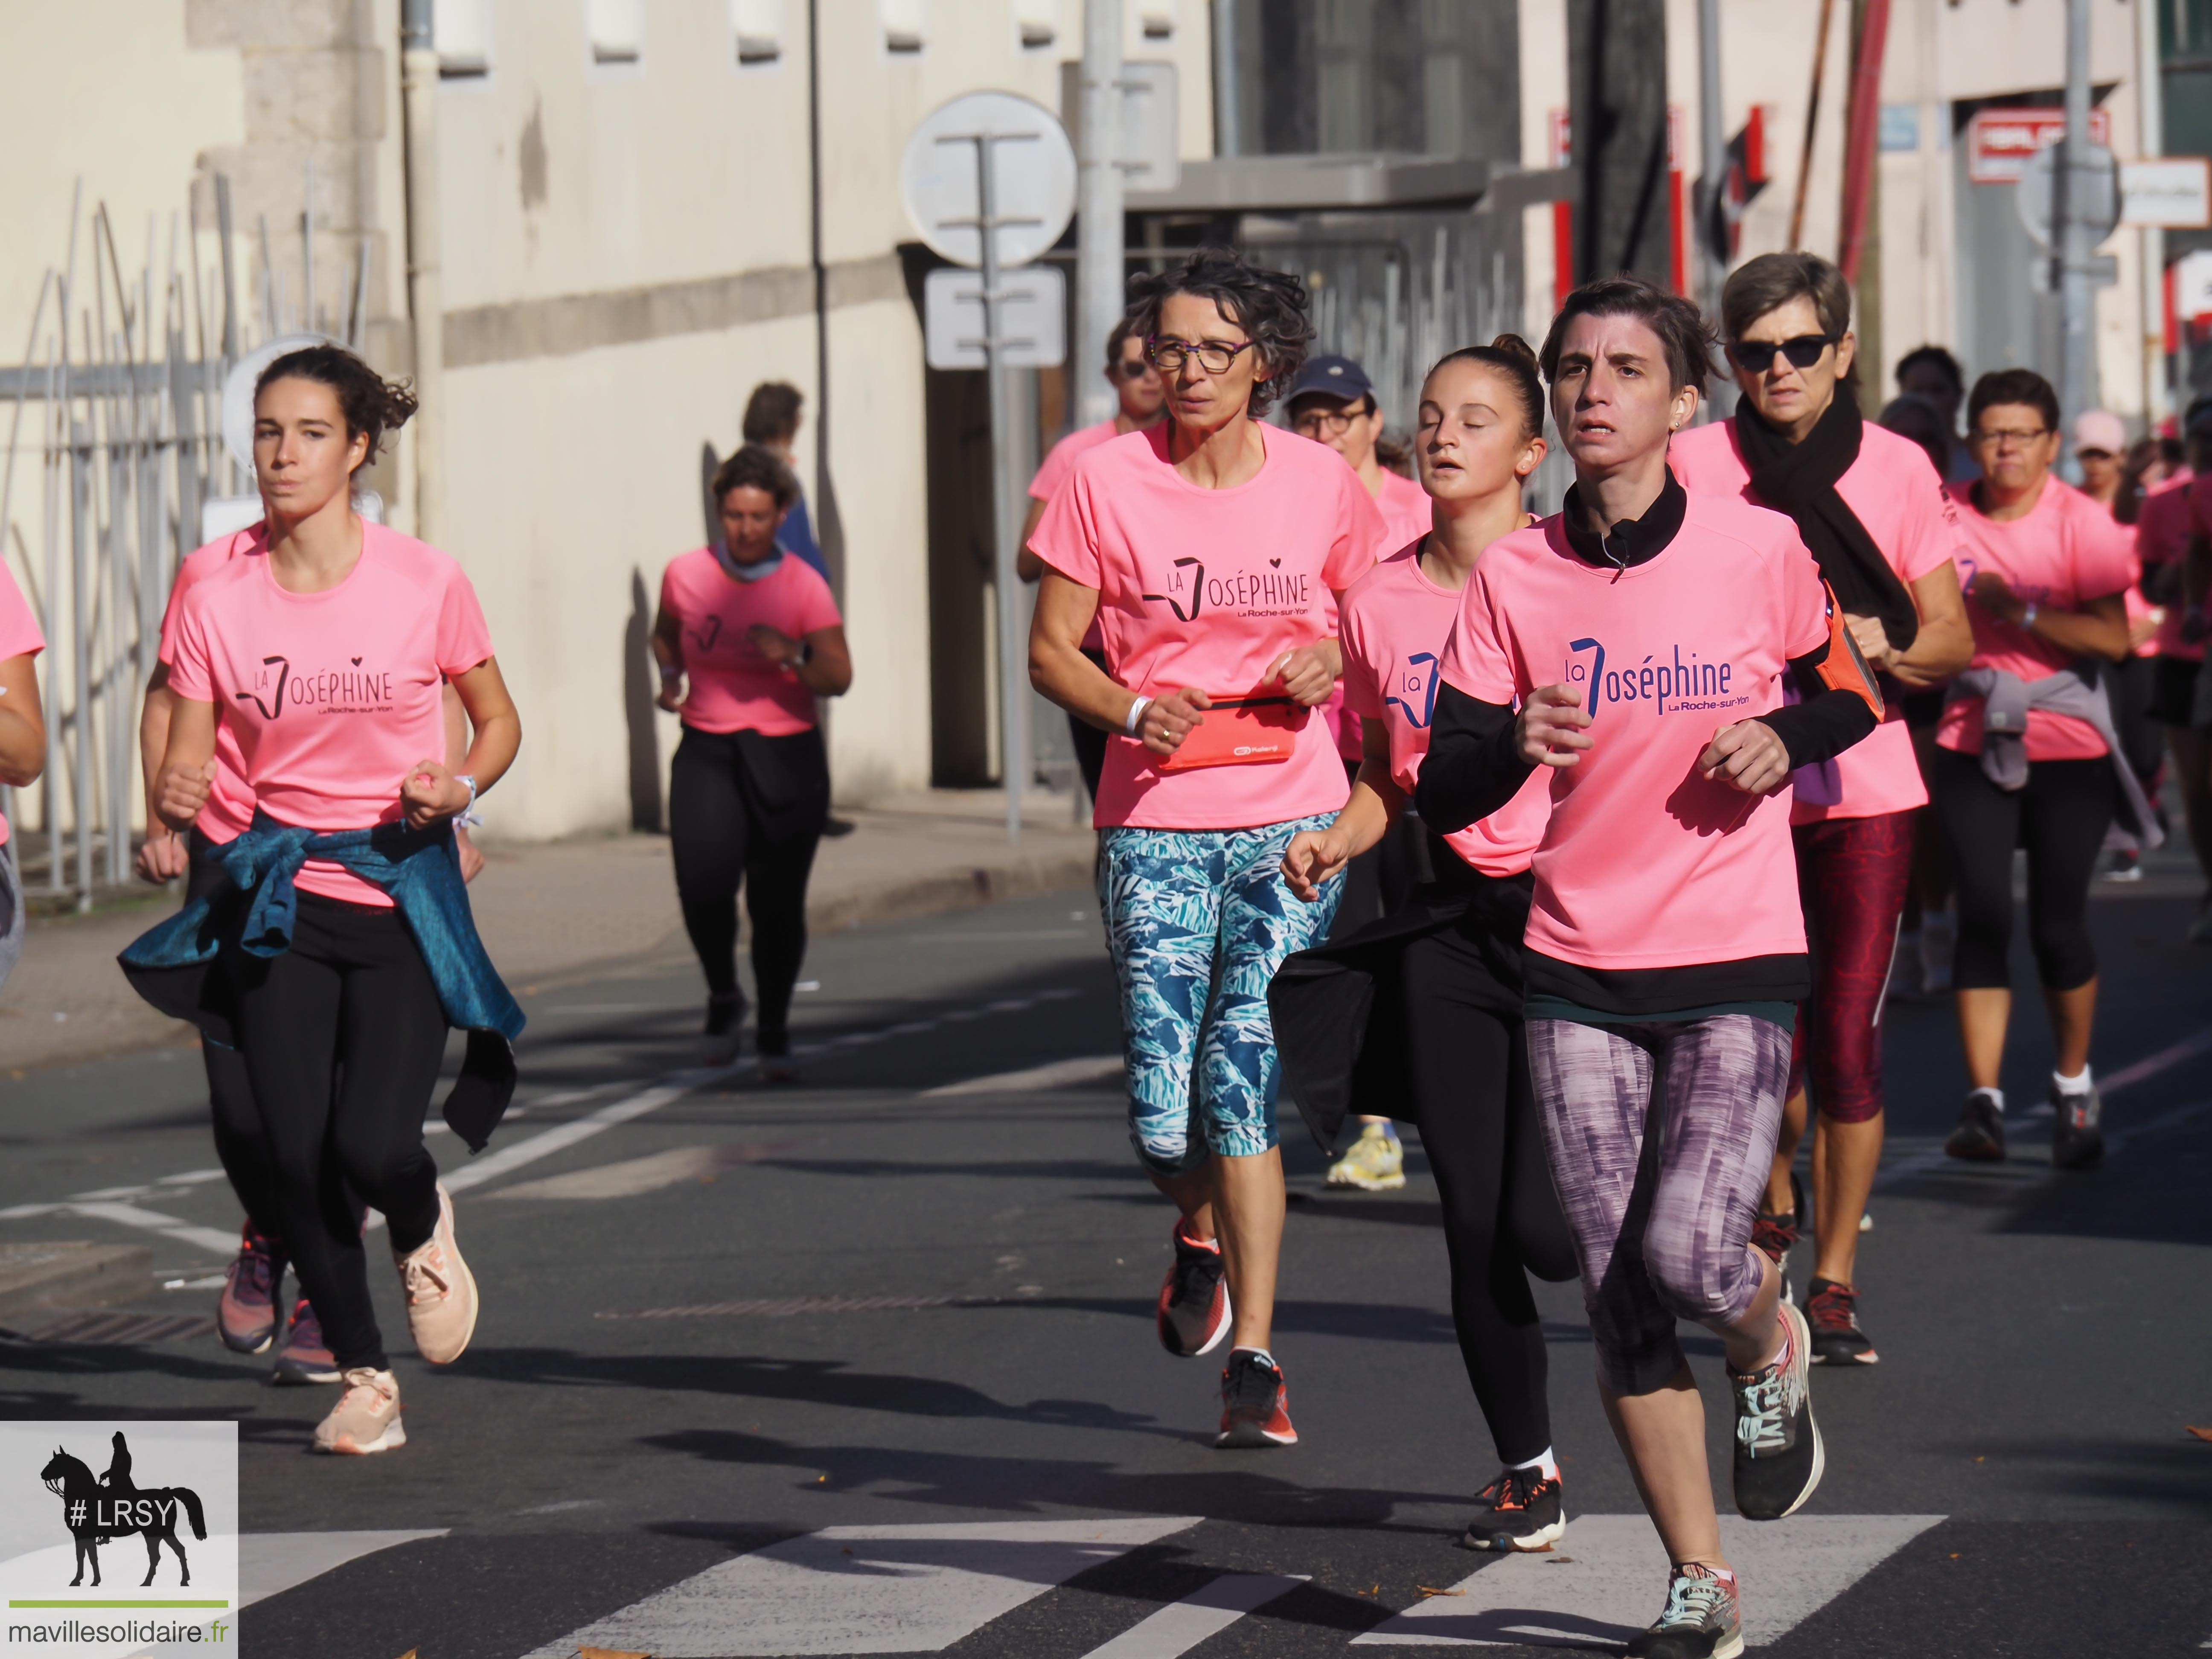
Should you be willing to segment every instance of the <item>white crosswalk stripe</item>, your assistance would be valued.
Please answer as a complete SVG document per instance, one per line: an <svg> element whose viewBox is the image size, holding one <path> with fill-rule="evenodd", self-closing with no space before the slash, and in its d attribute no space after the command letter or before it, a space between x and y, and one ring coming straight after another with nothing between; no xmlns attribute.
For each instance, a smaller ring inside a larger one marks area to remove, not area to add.
<svg viewBox="0 0 2212 1659"><path fill-rule="evenodd" d="M725 1562L537 1650L526 1659L572 1659L581 1646L649 1653L658 1659L748 1659L751 1656L837 1656L939 1650L1085 1571L1199 1524L1198 1516L842 1527L826 1528Z"/></svg>
<svg viewBox="0 0 2212 1659"><path fill-rule="evenodd" d="M1352 1645L1589 1646L1624 1643L1656 1618L1664 1599L1668 1558L1649 1519L1639 1514L1571 1516L1565 1537L1553 1552L1507 1556L1354 1639ZM1723 1547L1741 1584L1745 1640L1752 1647L1775 1640L1832 1601L1919 1534L1944 1519L1939 1516L1799 1516L1781 1522L1753 1523L1726 1516L1720 1520Z"/></svg>
<svg viewBox="0 0 2212 1659"><path fill-rule="evenodd" d="M1309 1581L1305 1576L1255 1575L1224 1575L1178 1601L1157 1611L1127 1632L1084 1656L1084 1659L1176 1659L1258 1607Z"/></svg>
<svg viewBox="0 0 2212 1659"><path fill-rule="evenodd" d="M241 1534L239 1542L240 1592L238 1604L242 1607L275 1595L337 1569L349 1561L409 1542L447 1536L445 1528L424 1531L346 1531Z"/></svg>

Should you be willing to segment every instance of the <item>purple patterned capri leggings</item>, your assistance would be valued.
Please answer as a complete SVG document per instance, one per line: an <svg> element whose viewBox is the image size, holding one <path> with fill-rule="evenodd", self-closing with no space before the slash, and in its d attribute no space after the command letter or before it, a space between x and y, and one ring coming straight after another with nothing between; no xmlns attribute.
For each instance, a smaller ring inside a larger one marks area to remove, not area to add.
<svg viewBox="0 0 2212 1659"><path fill-rule="evenodd" d="M1741 1319L1761 1286L1761 1261L1748 1244L1755 1212L1768 1178L1790 1068L1791 1035L1767 1019L1733 1013L1675 1022L1600 1026L1549 1018L1527 1021L1532 1075L1552 1171L1578 1255L1601 1383L1619 1395L1645 1395L1663 1387L1686 1362L1674 1333L1678 1317L1717 1328Z"/></svg>

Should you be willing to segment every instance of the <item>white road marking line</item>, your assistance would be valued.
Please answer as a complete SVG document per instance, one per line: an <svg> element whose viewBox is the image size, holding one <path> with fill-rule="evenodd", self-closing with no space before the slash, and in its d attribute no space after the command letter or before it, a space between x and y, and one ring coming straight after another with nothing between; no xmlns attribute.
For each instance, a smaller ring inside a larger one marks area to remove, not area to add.
<svg viewBox="0 0 2212 1659"><path fill-rule="evenodd" d="M723 1170L764 1160L802 1143L788 1142L705 1145L678 1147L631 1159L583 1169L503 1188L488 1196L500 1200L538 1199L592 1200L641 1196L682 1183L714 1178Z"/></svg>
<svg viewBox="0 0 2212 1659"><path fill-rule="evenodd" d="M241 1534L239 1540L240 1607L247 1606L313 1579L354 1559L411 1541L447 1536L447 1528L419 1531L346 1531Z"/></svg>
<svg viewBox="0 0 2212 1659"><path fill-rule="evenodd" d="M1428 1599L1353 1639L1352 1645L1595 1646L1625 1642L1646 1626L1663 1603L1668 1562L1650 1520L1644 1516L1595 1515L1572 1517L1553 1553L1510 1555L1452 1585L1458 1595ZM1939 1516L1800 1516L1781 1522L1756 1523L1723 1516L1720 1522L1724 1548L1743 1585L1746 1644L1755 1646L1780 1638L1877 1567L1899 1549L1944 1518Z"/></svg>
<svg viewBox="0 0 2212 1659"><path fill-rule="evenodd" d="M912 942L926 944L988 944L1055 941L1082 939L1088 936L1085 929L1064 928L1016 930L994 932L936 932L909 936Z"/></svg>
<svg viewBox="0 0 2212 1659"><path fill-rule="evenodd" d="M1120 1054L1066 1059L1037 1066L968 1079L921 1091L919 1098L1050 1090L1122 1076L1126 1072L1126 1062Z"/></svg>
<svg viewBox="0 0 2212 1659"><path fill-rule="evenodd" d="M221 1232L123 1202L72 1200L55 1203L18 1205L0 1210L0 1219L26 1218L55 1213L66 1213L106 1220L151 1232L225 1256L234 1254L240 1245L238 1234Z"/></svg>
<svg viewBox="0 0 2212 1659"><path fill-rule="evenodd" d="M1127 1632L1085 1656L1083 1659L1175 1659L1267 1602L1308 1582L1307 1576L1224 1575L1178 1601L1158 1610Z"/></svg>
<svg viewBox="0 0 2212 1659"><path fill-rule="evenodd" d="M1199 1524L1200 1516L838 1527L794 1538L719 1565L535 1650L526 1659L570 1659L582 1645L649 1652L659 1659L750 1659L753 1656L819 1656L932 1651L942 1649L1091 1567Z"/></svg>
<svg viewBox="0 0 2212 1659"><path fill-rule="evenodd" d="M750 1064L736 1066L703 1067L673 1073L659 1084L501 1150L483 1155L441 1176L449 1191L459 1192L485 1183L655 1110L711 1082L729 1079Z"/></svg>
<svg viewBox="0 0 2212 1659"><path fill-rule="evenodd" d="M2099 1085L2100 1093L2106 1097L2165 1072L2183 1061L2212 1048L2212 1027L2208 1027L2154 1054L2110 1074Z"/></svg>

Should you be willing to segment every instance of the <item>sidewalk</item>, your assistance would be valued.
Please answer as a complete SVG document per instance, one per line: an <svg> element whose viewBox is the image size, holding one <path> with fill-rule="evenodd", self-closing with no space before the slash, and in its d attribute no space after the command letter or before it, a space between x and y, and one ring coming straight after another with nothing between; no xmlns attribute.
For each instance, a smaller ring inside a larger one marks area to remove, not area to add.
<svg viewBox="0 0 2212 1659"><path fill-rule="evenodd" d="M1073 822L1068 797L1036 793L1025 800L1023 840L1010 848L1004 830L1004 797L994 792L932 791L837 811L858 827L850 836L822 842L809 890L809 924L817 932L948 911L1002 898L1089 884L1095 837ZM687 956L665 836L622 835L548 844L483 844L487 866L470 890L479 929L504 978L516 989L610 966ZM0 999L0 1080L25 1071L191 1039L188 1027L157 1014L130 991L114 960L118 951L173 908L167 896L150 892L145 903L32 921L22 959Z"/></svg>

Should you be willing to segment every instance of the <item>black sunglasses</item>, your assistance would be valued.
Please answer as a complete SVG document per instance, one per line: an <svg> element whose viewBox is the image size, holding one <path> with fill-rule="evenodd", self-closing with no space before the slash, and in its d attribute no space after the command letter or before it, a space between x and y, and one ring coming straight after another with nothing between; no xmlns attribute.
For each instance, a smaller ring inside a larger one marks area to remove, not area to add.
<svg viewBox="0 0 2212 1659"><path fill-rule="evenodd" d="M1811 334L1796 337L1783 342L1735 341L1730 343L1729 351L1735 362L1746 371L1755 374L1769 372L1777 352L1780 352L1792 366L1802 370L1813 367L1828 349L1840 341L1841 335Z"/></svg>

